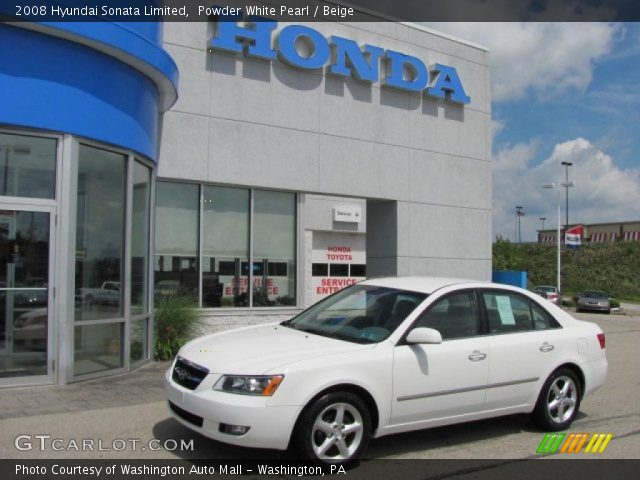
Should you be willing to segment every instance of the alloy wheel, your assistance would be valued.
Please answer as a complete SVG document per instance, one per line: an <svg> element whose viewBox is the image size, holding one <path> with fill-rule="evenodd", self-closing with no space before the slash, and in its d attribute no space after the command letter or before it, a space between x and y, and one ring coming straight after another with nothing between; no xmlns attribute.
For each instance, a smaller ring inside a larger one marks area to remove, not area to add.
<svg viewBox="0 0 640 480"><path fill-rule="evenodd" d="M578 400L578 390L573 380L567 376L560 376L554 380L549 389L547 400L547 410L551 419L556 423L563 423L572 418L575 411Z"/></svg>
<svg viewBox="0 0 640 480"><path fill-rule="evenodd" d="M311 439L313 451L318 459L326 461L341 461L350 459L358 449L362 441L364 428L362 416L356 407L348 403L341 402L332 404L322 410L315 420L311 432Z"/></svg>

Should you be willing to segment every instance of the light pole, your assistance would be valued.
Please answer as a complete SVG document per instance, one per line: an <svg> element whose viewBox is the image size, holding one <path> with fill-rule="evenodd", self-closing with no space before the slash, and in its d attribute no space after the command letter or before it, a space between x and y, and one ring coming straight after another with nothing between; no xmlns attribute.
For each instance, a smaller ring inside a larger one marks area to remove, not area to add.
<svg viewBox="0 0 640 480"><path fill-rule="evenodd" d="M557 246L557 286L558 294L561 295L561 241L560 237L561 229L561 218L560 195L560 188L567 188L575 186L571 181L571 183L567 182L568 183L553 183L545 184L541 185L542 188L551 189L558 189L557 202L557 236L556 240Z"/></svg>
<svg viewBox="0 0 640 480"><path fill-rule="evenodd" d="M525 215L523 206L516 206L516 217L517 239L517 243L521 243L521 217Z"/></svg>
<svg viewBox="0 0 640 480"><path fill-rule="evenodd" d="M574 164L572 162L562 161L561 165L565 166L565 181L564 185L565 189L565 204L566 212L565 210L566 215L565 220L565 233L569 226L569 187L568 172L568 168Z"/></svg>

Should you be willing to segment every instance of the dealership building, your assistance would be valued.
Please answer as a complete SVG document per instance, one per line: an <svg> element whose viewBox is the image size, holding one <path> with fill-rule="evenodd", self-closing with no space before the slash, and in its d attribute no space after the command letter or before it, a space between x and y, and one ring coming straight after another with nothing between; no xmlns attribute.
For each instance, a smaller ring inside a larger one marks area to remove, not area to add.
<svg viewBox="0 0 640 480"><path fill-rule="evenodd" d="M207 23L41 23L0 24L0 53L0 386L67 382L127 371L151 359L154 304L177 293L188 293L198 301L205 332L288 318L303 308L341 288L367 277L386 275L437 275L489 280L491 273L491 132L489 61L486 49L414 25L392 22L280 24L276 22L214 21Z"/></svg>

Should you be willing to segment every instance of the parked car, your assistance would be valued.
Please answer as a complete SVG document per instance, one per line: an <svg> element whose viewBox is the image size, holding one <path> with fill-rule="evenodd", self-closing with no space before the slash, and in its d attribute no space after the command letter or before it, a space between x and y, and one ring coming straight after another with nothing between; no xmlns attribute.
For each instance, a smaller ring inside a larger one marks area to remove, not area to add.
<svg viewBox="0 0 640 480"><path fill-rule="evenodd" d="M585 311L601 311L610 314L611 310L611 301L610 297L607 293L600 291L586 291L578 295L576 305L576 312Z"/></svg>
<svg viewBox="0 0 640 480"><path fill-rule="evenodd" d="M371 279L341 290L286 321L222 332L198 338L184 345L164 377L170 414L185 426L215 440L242 446L276 449L294 448L300 456L318 462L348 464L360 457L373 437L517 413L529 413L540 428L547 431L566 430L576 417L582 398L603 384L607 373L604 332L595 324L576 320L571 315L528 291L512 286L437 278L404 277Z"/></svg>
<svg viewBox="0 0 640 480"><path fill-rule="evenodd" d="M536 286L533 290L533 292L545 298L556 305L561 306L562 304L562 299L558 290L556 286L547 286L544 285L540 286Z"/></svg>

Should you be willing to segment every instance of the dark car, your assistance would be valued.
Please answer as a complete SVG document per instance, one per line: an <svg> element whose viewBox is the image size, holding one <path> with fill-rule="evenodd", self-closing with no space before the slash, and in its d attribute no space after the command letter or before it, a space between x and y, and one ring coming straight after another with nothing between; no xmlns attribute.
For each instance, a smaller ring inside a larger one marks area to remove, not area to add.
<svg viewBox="0 0 640 480"><path fill-rule="evenodd" d="M545 298L556 305L560 306L562 303L560 295L557 288L554 286L548 286L543 285L537 286L533 289L533 292Z"/></svg>
<svg viewBox="0 0 640 480"><path fill-rule="evenodd" d="M609 295L607 293L600 291L586 291L578 295L576 306L576 312L585 311L595 311L606 312L608 315L611 311L611 304Z"/></svg>

